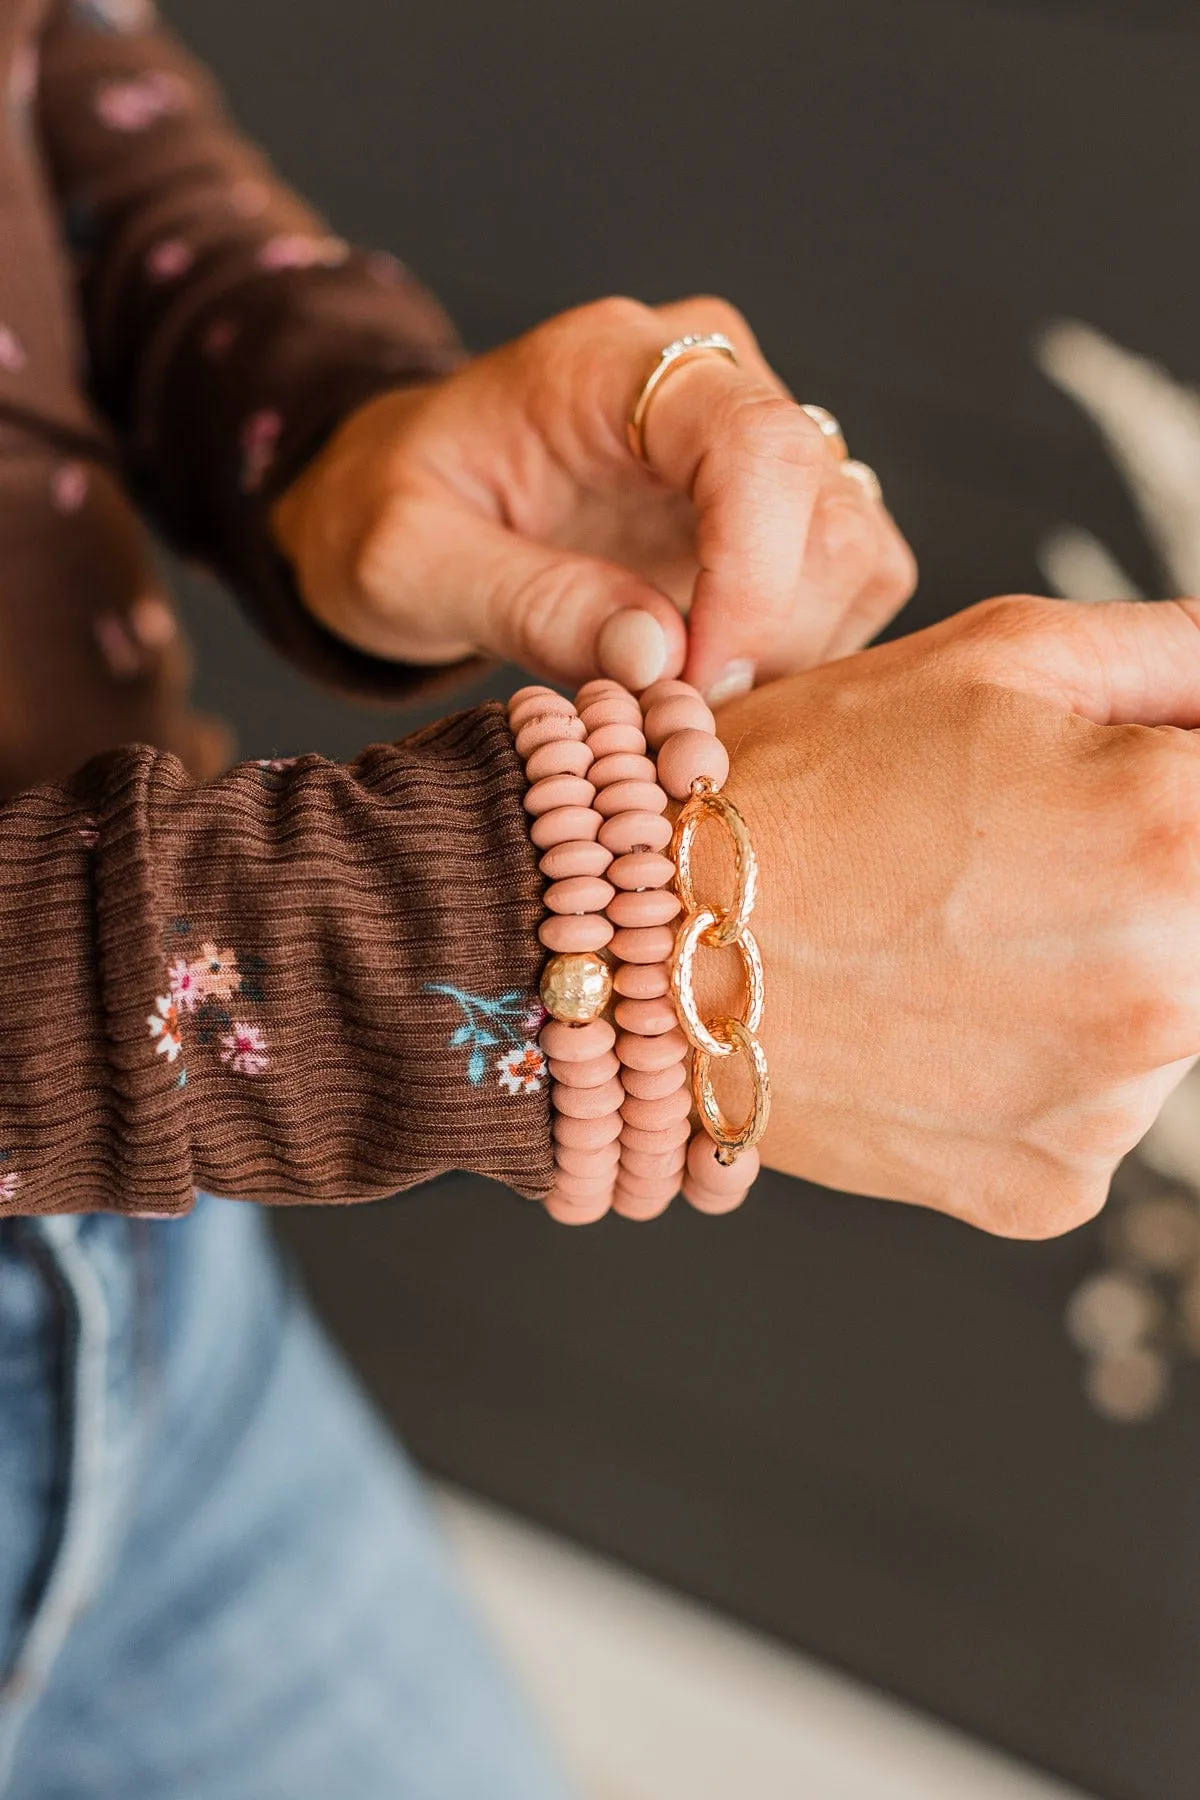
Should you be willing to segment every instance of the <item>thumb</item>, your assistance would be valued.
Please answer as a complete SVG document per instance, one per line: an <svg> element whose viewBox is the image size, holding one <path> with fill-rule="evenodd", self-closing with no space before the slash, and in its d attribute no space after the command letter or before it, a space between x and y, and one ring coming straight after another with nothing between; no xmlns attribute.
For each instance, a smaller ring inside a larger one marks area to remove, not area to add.
<svg viewBox="0 0 1200 1800"><path fill-rule="evenodd" d="M967 637L986 643L987 676L1060 704L1098 724L1171 725L1190 729L1200 727L1200 599L1182 599L1151 603L1118 601L1094 603L1016 598L987 602L958 617L968 624Z"/></svg>
<svg viewBox="0 0 1200 1800"><path fill-rule="evenodd" d="M422 559L429 600L452 613L463 635L484 652L516 663L532 673L567 684L604 673L638 690L661 678L679 675L686 657L688 634L673 601L630 571L599 558L570 553L532 541L492 522L460 519L453 534L446 534L437 550Z"/></svg>

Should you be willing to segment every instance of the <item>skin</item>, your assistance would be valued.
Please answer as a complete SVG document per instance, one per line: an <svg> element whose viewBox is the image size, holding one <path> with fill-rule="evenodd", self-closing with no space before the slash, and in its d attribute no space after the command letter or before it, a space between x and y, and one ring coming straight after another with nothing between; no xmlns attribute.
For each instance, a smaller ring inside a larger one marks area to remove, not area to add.
<svg viewBox="0 0 1200 1800"><path fill-rule="evenodd" d="M722 696L856 648L873 637L913 590L916 565L884 507L842 468L822 435L766 364L744 319L723 301L701 298L655 309L615 298L568 312L438 382L382 396L357 411L276 505L271 523L311 609L335 634L376 655L435 665L482 651L566 684L604 672L637 686L683 671L705 692L719 682ZM648 408L645 431L649 470L632 457L624 429L629 407L664 345L683 333L723 330L739 348L739 367L715 354L692 360L665 379Z"/></svg>
<svg viewBox="0 0 1200 1800"><path fill-rule="evenodd" d="M926 1205L1001 1235L1038 1239L1074 1228L1103 1207L1114 1166L1142 1136L1200 1048L1200 694L1200 601L1086 606L1020 597L986 602L939 626L756 693L727 707L718 721L734 765L726 791L744 810L762 863L755 925L769 978L763 1041L774 1074L772 1119L761 1150L768 1165L836 1187ZM719 974L709 1004L738 1005ZM700 893L730 891L710 867Z"/></svg>

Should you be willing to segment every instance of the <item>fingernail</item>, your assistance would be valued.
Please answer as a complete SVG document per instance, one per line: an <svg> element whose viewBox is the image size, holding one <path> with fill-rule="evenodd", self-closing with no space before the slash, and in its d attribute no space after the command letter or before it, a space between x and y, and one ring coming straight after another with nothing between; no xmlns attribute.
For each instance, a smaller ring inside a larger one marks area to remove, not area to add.
<svg viewBox="0 0 1200 1800"><path fill-rule="evenodd" d="M597 642L597 657L602 673L636 692L650 685L662 675L667 656L667 640L663 627L652 613L639 608L626 608L611 615L600 630Z"/></svg>
<svg viewBox="0 0 1200 1800"><path fill-rule="evenodd" d="M726 664L706 691L705 698L712 707L747 693L754 687L756 664L753 659L735 659Z"/></svg>

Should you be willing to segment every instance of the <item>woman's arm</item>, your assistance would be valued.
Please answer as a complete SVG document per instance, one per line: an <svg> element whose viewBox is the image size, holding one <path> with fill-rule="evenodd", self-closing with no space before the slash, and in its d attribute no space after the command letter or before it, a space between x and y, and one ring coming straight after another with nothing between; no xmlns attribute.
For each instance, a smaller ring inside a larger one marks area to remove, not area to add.
<svg viewBox="0 0 1200 1800"><path fill-rule="evenodd" d="M533 1196L547 1191L552 1177L547 1098L535 1039L540 881L522 807L523 773L500 708L490 705L448 719L395 746L374 746L345 768L310 755L291 762L245 764L210 784L194 784L175 758L140 746L95 759L67 784L40 787L0 807L0 939L5 946L0 1064L0 1213L187 1210L195 1188L262 1201L339 1201L379 1196L456 1167L492 1176Z"/></svg>
<svg viewBox="0 0 1200 1800"><path fill-rule="evenodd" d="M414 683L413 671L360 652L321 627L304 607L266 525L267 507L340 422L371 397L454 366L460 355L452 328L430 296L390 257L353 252L275 175L261 154L228 122L213 80L154 20L151 5L55 2L41 42L36 97L38 131L77 277L94 399L118 436L128 473L150 515L176 545L224 575L270 637L291 658L333 684L396 696Z"/></svg>

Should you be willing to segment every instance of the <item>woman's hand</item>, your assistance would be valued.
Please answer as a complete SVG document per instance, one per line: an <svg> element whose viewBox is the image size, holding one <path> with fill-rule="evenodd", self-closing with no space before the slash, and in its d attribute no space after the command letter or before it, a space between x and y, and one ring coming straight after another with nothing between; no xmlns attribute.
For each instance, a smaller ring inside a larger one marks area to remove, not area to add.
<svg viewBox="0 0 1200 1800"><path fill-rule="evenodd" d="M827 440L766 365L744 320L724 302L702 298L657 309L614 298L560 316L443 380L378 398L354 414L276 505L272 522L310 608L327 627L362 650L410 662L436 664L484 651L565 683L605 672L638 687L681 671L716 700L851 651L873 636L912 592L916 572L910 552L878 498L835 459ZM651 400L645 419L646 469L626 443L626 414L664 346L685 333L723 331L737 346L739 366L718 355L698 356L671 373Z"/></svg>
<svg viewBox="0 0 1200 1800"><path fill-rule="evenodd" d="M762 1152L770 1165L832 1186L928 1205L1005 1236L1042 1237L1079 1225L1102 1207L1114 1165L1140 1138L1200 1047L1200 738L1173 727L1200 727L1200 602L1080 607L1050 600L991 600L940 626L738 701L719 716L733 766L726 790L745 812L763 864L755 926L769 981L763 1040L773 1073L774 1111ZM724 985L729 952L710 952L709 976ZM717 991L712 1005L726 1011L736 995ZM711 872L700 893L728 891Z"/></svg>

